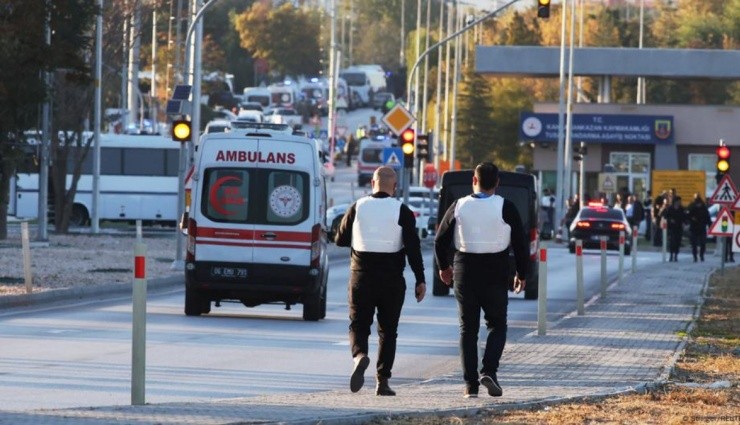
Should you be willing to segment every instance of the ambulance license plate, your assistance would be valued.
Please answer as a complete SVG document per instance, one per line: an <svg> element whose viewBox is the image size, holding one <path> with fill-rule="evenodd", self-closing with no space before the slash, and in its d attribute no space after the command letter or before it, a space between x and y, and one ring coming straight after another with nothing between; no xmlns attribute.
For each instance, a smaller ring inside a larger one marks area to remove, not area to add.
<svg viewBox="0 0 740 425"><path fill-rule="evenodd" d="M211 277L230 278L247 278L247 268L226 267L216 266L211 267Z"/></svg>

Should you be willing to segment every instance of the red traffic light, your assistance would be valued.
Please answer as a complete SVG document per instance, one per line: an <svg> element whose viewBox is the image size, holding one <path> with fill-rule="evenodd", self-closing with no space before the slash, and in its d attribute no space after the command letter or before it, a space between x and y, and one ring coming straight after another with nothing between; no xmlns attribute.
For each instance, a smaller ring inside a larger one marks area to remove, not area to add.
<svg viewBox="0 0 740 425"><path fill-rule="evenodd" d="M406 129L401 133L401 137L400 137L403 143L413 143L415 139L415 131L412 129Z"/></svg>
<svg viewBox="0 0 740 425"><path fill-rule="evenodd" d="M730 155L730 151L729 147L725 146L721 146L716 149L716 152L718 159L729 159Z"/></svg>
<svg viewBox="0 0 740 425"><path fill-rule="evenodd" d="M411 161L413 161L414 145L416 137L414 129L407 129L402 132L400 136L401 146L403 153L407 156L411 156Z"/></svg>

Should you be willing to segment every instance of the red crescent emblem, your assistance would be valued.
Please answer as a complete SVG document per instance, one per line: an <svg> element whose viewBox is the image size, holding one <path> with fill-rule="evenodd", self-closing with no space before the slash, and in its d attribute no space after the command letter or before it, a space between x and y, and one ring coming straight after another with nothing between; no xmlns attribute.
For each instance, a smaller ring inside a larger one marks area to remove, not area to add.
<svg viewBox="0 0 740 425"><path fill-rule="evenodd" d="M231 212L225 209L222 203L219 199L217 195L218 191L224 183L231 181L236 181L241 183L241 179L233 176L226 176L218 179L211 188L209 194L209 201L212 206L217 213L224 215L232 215L236 212Z"/></svg>

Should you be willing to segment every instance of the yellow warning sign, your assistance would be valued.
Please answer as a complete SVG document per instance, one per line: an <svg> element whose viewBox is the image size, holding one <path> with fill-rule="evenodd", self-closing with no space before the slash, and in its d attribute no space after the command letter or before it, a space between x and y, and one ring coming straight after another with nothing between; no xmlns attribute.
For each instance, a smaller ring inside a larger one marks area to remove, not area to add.
<svg viewBox="0 0 740 425"><path fill-rule="evenodd" d="M395 135L399 135L410 126L415 121L415 117L401 104L396 104L387 114L382 117L383 121Z"/></svg>

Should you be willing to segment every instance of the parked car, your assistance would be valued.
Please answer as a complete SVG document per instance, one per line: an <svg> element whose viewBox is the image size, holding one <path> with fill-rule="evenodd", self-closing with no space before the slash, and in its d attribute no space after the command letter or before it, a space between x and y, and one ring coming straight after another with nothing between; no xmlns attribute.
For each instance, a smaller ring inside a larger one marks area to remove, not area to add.
<svg viewBox="0 0 740 425"><path fill-rule="evenodd" d="M264 109L261 103L257 102L250 102L246 101L248 102L241 102L239 106L240 107L240 111L244 110L257 111L263 112Z"/></svg>
<svg viewBox="0 0 740 425"><path fill-rule="evenodd" d="M395 97L394 97L393 93L387 92L379 92L374 94L372 104L373 109L381 111L385 113L390 109L385 106L388 101L395 101Z"/></svg>
<svg viewBox="0 0 740 425"><path fill-rule="evenodd" d="M622 230L625 234L625 239L624 254L629 255L631 251L631 235L632 231L623 210L607 206L600 203L590 203L580 209L570 226L568 247L570 252L575 254L575 244L578 239L582 240L583 248L600 248L600 241L602 236L607 236L607 249L615 250L619 250L619 235Z"/></svg>
<svg viewBox="0 0 740 425"><path fill-rule="evenodd" d="M237 115L232 112L229 110L221 108L217 108L213 110L214 119L224 119L222 120L232 121L237 119Z"/></svg>
<svg viewBox="0 0 740 425"><path fill-rule="evenodd" d="M351 205L350 203L344 203L335 205L327 209L326 214L326 223L328 227L327 235L330 241L333 242L342 219L347 210Z"/></svg>
<svg viewBox="0 0 740 425"><path fill-rule="evenodd" d="M262 112L257 110L240 110L237 116L237 120L251 122L260 123L265 121Z"/></svg>
<svg viewBox="0 0 740 425"><path fill-rule="evenodd" d="M435 198L431 202L431 210L430 207L430 201L428 197L410 197L407 204L416 216L416 222L417 228L421 230L422 237L426 237L434 232L436 225L436 220L432 221L432 224L430 225L431 218L437 216L438 202Z"/></svg>
<svg viewBox="0 0 740 425"><path fill-rule="evenodd" d="M206 134L230 131L231 127L231 121L219 119L214 120L210 121L206 125L204 133Z"/></svg>
<svg viewBox="0 0 740 425"><path fill-rule="evenodd" d="M265 122L271 122L277 124L285 124L294 125L302 123L302 117L296 110L291 108L278 107L272 109L265 113Z"/></svg>

